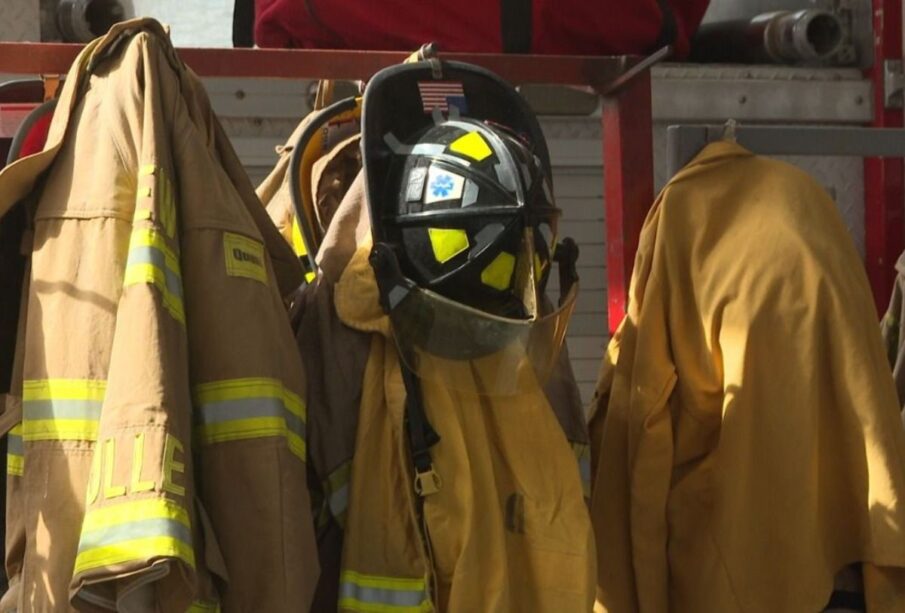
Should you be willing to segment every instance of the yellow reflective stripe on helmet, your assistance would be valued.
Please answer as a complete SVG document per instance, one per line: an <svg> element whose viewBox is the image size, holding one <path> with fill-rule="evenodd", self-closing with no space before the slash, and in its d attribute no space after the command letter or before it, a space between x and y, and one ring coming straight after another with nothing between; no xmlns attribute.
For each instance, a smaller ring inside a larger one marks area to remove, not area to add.
<svg viewBox="0 0 905 613"><path fill-rule="evenodd" d="M201 601L196 601L190 605L186 612L187 613L218 613L221 611L219 603L213 603Z"/></svg>
<svg viewBox="0 0 905 613"><path fill-rule="evenodd" d="M20 423L11 429L7 436L7 475L22 476L24 473L24 453L22 433L22 427Z"/></svg>
<svg viewBox="0 0 905 613"><path fill-rule="evenodd" d="M465 231L460 229L428 228L428 232L434 256L439 263L445 263L468 249L469 245L468 237Z"/></svg>
<svg viewBox="0 0 905 613"><path fill-rule="evenodd" d="M23 384L23 411L22 436L24 441L53 440L72 440L93 441L97 439L97 430L107 381L87 379L49 379L47 380L26 380Z"/></svg>
<svg viewBox="0 0 905 613"><path fill-rule="evenodd" d="M124 287L139 284L147 284L154 285L160 291L164 305L173 317L178 321L185 323L181 271L178 258L167 243L164 235L152 228L138 228L133 231L130 241L129 251L124 280Z"/></svg>
<svg viewBox="0 0 905 613"><path fill-rule="evenodd" d="M90 510L85 514L75 565L76 573L104 566L161 557L176 557L193 568L195 563L188 512L178 503L163 499L143 499Z"/></svg>
<svg viewBox="0 0 905 613"><path fill-rule="evenodd" d="M510 285L515 268L516 259L512 254L505 252L501 252L497 256L481 273L481 281L488 286L501 291L508 289Z"/></svg>
<svg viewBox="0 0 905 613"><path fill-rule="evenodd" d="M433 610L426 588L426 583L424 579L397 578L363 574L352 571L343 571L341 575L339 598L340 609L355 611L385 613L419 613Z"/></svg>
<svg viewBox="0 0 905 613"><path fill-rule="evenodd" d="M463 155L477 161L481 161L493 154L493 151L483 137L477 132L470 132L455 140L449 145L448 149L453 152Z"/></svg>
<svg viewBox="0 0 905 613"><path fill-rule="evenodd" d="M207 383L196 386L193 391L194 400L199 413L201 425L199 429L202 442L213 443L274 436L282 436L286 438L290 450L300 458L305 460L305 407L300 397L284 387L280 380L269 378L242 378Z"/></svg>

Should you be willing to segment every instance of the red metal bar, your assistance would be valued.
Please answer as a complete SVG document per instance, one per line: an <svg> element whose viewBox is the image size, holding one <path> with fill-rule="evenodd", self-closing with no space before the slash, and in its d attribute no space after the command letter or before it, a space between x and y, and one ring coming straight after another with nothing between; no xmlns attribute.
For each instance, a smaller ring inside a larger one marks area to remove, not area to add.
<svg viewBox="0 0 905 613"><path fill-rule="evenodd" d="M206 77L247 77L303 79L338 79L365 80L384 67L402 62L409 54L394 52L300 49L232 49L180 48L179 55L198 75ZM603 88L639 60L628 56L606 57L441 53L443 59L474 63L499 74L512 83L539 83L587 85ZM57 74L67 72L82 45L47 43L0 43L0 73L35 74Z"/></svg>
<svg viewBox="0 0 905 613"><path fill-rule="evenodd" d="M630 280L641 227L653 200L652 108L650 72L645 72L614 97L605 100L603 113L604 167L606 222L607 231L608 321L611 334L617 328L625 313Z"/></svg>
<svg viewBox="0 0 905 613"><path fill-rule="evenodd" d="M866 266L878 311L885 311L895 279L894 265L905 244L903 233L903 208L905 204L905 167L901 158L869 158L864 161ZM884 60L903 59L902 32L902 0L873 0L874 16L874 62L867 74L873 81L874 101L874 127L903 127L903 109L886 109L884 97Z"/></svg>

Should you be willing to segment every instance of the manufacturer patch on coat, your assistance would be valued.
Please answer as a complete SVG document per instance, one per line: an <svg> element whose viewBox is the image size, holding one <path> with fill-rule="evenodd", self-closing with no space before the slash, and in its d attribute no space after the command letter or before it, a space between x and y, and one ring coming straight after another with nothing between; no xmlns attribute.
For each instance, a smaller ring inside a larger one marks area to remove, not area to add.
<svg viewBox="0 0 905 613"><path fill-rule="evenodd" d="M263 245L256 241L240 235L226 232L223 237L226 269L228 275L253 279L267 285L267 275L264 260L264 252Z"/></svg>

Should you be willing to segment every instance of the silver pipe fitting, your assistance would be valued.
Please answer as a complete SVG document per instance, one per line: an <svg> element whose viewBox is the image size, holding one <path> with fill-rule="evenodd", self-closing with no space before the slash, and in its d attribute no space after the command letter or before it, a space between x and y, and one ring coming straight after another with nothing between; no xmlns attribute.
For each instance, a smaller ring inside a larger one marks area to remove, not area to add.
<svg viewBox="0 0 905 613"><path fill-rule="evenodd" d="M827 60L838 51L843 41L843 25L839 18L831 12L817 9L805 9L797 11L779 11L762 14L750 19L710 23L702 26L694 39L691 59L695 61L718 62L768 63L813 63Z"/></svg>
<svg viewBox="0 0 905 613"><path fill-rule="evenodd" d="M57 26L65 42L86 43L106 33L112 25L127 18L126 9L120 0L61 0L57 12Z"/></svg>

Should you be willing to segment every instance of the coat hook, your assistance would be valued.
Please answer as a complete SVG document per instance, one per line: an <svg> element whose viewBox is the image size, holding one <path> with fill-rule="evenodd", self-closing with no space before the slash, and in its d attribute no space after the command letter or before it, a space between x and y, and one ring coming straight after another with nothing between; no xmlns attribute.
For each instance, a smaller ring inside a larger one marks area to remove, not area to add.
<svg viewBox="0 0 905 613"><path fill-rule="evenodd" d="M732 142L736 142L736 130L739 123L734 119L728 119L724 125L722 139Z"/></svg>

